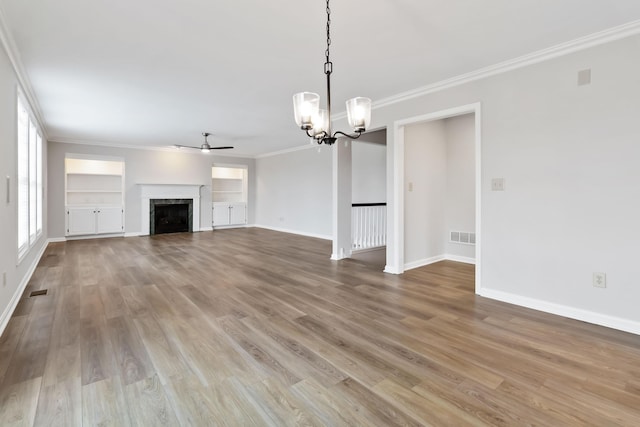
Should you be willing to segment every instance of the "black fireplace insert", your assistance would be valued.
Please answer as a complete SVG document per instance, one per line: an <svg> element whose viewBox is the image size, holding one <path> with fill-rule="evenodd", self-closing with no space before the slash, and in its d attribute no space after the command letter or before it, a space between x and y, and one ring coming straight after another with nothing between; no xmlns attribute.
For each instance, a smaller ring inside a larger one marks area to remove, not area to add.
<svg viewBox="0 0 640 427"><path fill-rule="evenodd" d="M158 234L184 232L193 232L192 224L193 220L193 199L150 199L150 235Z"/></svg>

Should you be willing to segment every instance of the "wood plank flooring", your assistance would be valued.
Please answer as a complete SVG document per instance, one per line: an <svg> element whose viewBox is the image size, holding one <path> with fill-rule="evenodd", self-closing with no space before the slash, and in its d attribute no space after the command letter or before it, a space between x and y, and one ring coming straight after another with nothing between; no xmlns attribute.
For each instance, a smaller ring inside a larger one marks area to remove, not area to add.
<svg viewBox="0 0 640 427"><path fill-rule="evenodd" d="M640 426L640 337L474 296L474 268L446 261L395 276L381 273L382 266L366 260L329 261L330 242L253 228L144 237L89 240L50 244L0 342L0 425L119 426L252 426L421 426L545 425ZM31 290L48 289L48 295L28 298Z"/></svg>

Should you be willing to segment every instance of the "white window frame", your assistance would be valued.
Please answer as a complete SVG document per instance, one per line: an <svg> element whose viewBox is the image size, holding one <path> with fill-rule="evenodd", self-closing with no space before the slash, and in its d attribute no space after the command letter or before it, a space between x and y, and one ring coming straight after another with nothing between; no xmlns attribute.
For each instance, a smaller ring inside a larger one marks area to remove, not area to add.
<svg viewBox="0 0 640 427"><path fill-rule="evenodd" d="M18 88L16 99L16 184L17 188L16 197L17 233L16 240L18 263L29 253L43 234L43 205L44 201L43 186L43 139L40 125L24 94ZM25 164L21 164L20 154L22 149L26 150L27 159L21 159ZM21 107L26 113L26 123L21 123ZM22 193L23 178L27 185L26 194ZM21 126L25 126L26 134L23 135ZM20 144L28 144L23 148Z"/></svg>

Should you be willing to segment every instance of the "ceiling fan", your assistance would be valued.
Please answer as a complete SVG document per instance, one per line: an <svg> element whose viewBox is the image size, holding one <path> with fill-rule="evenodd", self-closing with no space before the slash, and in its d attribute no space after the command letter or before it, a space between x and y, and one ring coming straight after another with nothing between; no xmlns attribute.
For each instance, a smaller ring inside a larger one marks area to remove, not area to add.
<svg viewBox="0 0 640 427"><path fill-rule="evenodd" d="M212 150L233 149L235 147L231 146L220 146L212 147L208 142L207 137L213 134L207 132L201 133L204 137L204 143L199 147L190 146L175 144L176 149L177 148L187 148L198 149L202 151L203 153L207 153L211 151Z"/></svg>

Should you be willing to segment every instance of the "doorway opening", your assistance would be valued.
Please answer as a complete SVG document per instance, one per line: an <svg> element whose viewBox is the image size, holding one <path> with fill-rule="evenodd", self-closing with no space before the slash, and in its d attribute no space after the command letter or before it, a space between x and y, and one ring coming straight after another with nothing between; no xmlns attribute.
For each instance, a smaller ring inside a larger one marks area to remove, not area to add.
<svg viewBox="0 0 640 427"><path fill-rule="evenodd" d="M393 216L388 228L389 237L386 272L400 274L406 270L446 259L475 264L476 278L476 293L480 288L481 247L480 218L481 207L480 120L480 104L478 103L397 121L394 125Z"/></svg>
<svg viewBox="0 0 640 427"><path fill-rule="evenodd" d="M365 262L376 264L383 268L386 256L387 215L386 166L386 141L387 135L386 128L366 133L360 138L351 142L352 161L351 166L351 258Z"/></svg>

